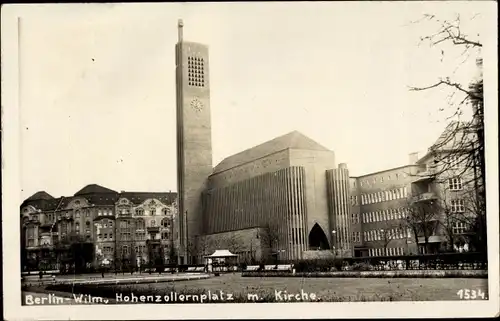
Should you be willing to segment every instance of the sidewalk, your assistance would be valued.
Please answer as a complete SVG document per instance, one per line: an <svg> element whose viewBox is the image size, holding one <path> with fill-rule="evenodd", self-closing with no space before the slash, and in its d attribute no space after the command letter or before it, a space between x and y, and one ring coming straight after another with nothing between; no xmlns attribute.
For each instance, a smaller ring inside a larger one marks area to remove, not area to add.
<svg viewBox="0 0 500 321"><path fill-rule="evenodd" d="M101 274L89 274L67 275L61 275L54 278L46 277L40 280L39 278L26 278L23 283L28 284L122 284L166 282L204 279L211 277L209 274L199 273L179 273L173 274L161 273L163 274L155 273L144 273L140 274L136 273L132 274L123 274L105 273L103 278Z"/></svg>

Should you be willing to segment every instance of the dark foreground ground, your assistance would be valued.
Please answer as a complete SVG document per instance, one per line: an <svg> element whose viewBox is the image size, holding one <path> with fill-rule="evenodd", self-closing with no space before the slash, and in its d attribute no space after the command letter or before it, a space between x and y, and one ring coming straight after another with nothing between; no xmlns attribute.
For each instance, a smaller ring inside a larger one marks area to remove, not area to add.
<svg viewBox="0 0 500 321"><path fill-rule="evenodd" d="M316 298L324 302L361 301L437 301L460 300L459 290L474 290L478 293L485 293L484 299L487 299L488 279L460 278L391 278L387 279L379 278L319 278L243 277L239 274L225 274L220 276L199 280L151 283L139 284L98 285L70 288L53 288L42 292L63 291L104 296L113 299L116 292L126 296L132 293L137 296L142 295L152 295L171 296L173 292L177 294L200 294L205 293L211 296L215 294L220 296L221 290L227 299L229 293L240 302L250 302L249 295L256 294L263 302L279 302L285 297L285 301L297 301L293 298L286 300L286 294L314 293ZM30 292L40 292L41 287L23 290ZM109 302L114 304L114 299ZM479 297L475 299L483 299Z"/></svg>

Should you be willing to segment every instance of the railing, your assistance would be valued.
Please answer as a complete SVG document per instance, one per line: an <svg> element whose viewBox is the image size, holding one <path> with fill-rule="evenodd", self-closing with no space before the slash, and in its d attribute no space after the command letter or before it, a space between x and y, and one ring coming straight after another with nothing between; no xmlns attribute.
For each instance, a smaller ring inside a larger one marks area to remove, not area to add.
<svg viewBox="0 0 500 321"><path fill-rule="evenodd" d="M412 198L412 202L416 202L432 200L438 199L435 193L431 192L426 192L415 196Z"/></svg>
<svg viewBox="0 0 500 321"><path fill-rule="evenodd" d="M485 253L471 252L466 253L446 253L423 255L397 256L391 257L379 257L357 258L344 259L345 266L353 270L461 270L465 269L470 270L482 270L487 268L487 257Z"/></svg>

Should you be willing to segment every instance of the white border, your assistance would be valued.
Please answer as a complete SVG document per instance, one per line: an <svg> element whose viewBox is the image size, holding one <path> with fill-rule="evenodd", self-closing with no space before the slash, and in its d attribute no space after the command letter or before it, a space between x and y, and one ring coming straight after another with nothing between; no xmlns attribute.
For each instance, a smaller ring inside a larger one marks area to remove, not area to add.
<svg viewBox="0 0 500 321"><path fill-rule="evenodd" d="M481 5L489 5L491 15L488 20L491 40L483 45L485 87L485 111L487 178L487 200L489 280L490 301L417 302L323 303L262 303L257 306L249 304L126 305L60 306L21 306L18 224L20 198L19 151L19 117L17 31L17 16L25 17L43 13L55 9L53 5L3 5L2 10L2 116L3 136L2 165L3 261L5 319L36 319L40 320L71 319L85 318L91 320L116 319L185 319L274 318L282 319L295 318L357 318L370 317L374 318L415 317L483 317L499 315L499 232L498 181L498 120L497 47L496 2L482 2Z"/></svg>

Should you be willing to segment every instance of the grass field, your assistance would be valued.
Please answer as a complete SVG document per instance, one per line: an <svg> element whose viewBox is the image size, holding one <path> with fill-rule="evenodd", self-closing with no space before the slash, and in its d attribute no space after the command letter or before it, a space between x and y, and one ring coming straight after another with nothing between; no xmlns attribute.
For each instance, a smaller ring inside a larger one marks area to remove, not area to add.
<svg viewBox="0 0 500 321"><path fill-rule="evenodd" d="M276 277L264 278L242 277L238 274L228 274L208 279L188 281L181 281L170 283L157 283L130 285L117 285L112 288L118 292L137 292L163 295L171 291L182 293L209 291L223 291L227 293L233 293L235 297L240 296L246 297L248 293L256 294L266 297L275 296L275 290L291 293L298 293L302 290L309 293L314 293L323 301L414 301L460 300L457 293L460 289L480 290L487 294L487 279L459 278L435 278L431 279L419 278L392 278L388 279L378 278L282 278Z"/></svg>

